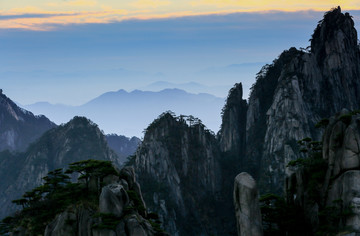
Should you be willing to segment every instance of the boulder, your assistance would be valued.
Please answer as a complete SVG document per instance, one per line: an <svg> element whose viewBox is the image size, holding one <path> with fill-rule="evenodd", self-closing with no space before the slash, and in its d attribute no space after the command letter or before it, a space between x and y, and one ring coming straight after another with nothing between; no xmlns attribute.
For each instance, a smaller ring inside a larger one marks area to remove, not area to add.
<svg viewBox="0 0 360 236"><path fill-rule="evenodd" d="M133 167L123 167L125 168L121 169L120 174L120 178L125 179L128 184L129 188L133 188L133 185L136 181L135 172Z"/></svg>
<svg viewBox="0 0 360 236"><path fill-rule="evenodd" d="M329 191L328 195L327 206L333 205L337 200L342 199L341 204L343 209L351 209L354 214L346 219L346 226L351 227L355 232L360 232L360 170L352 170L346 172L339 177L335 179Z"/></svg>
<svg viewBox="0 0 360 236"><path fill-rule="evenodd" d="M105 213L109 213L113 214L118 217L120 217L123 215L123 211L124 207L128 204L129 200L129 198L125 190L122 185L118 184L111 184L102 188L102 190L99 201L99 206L100 212Z"/></svg>

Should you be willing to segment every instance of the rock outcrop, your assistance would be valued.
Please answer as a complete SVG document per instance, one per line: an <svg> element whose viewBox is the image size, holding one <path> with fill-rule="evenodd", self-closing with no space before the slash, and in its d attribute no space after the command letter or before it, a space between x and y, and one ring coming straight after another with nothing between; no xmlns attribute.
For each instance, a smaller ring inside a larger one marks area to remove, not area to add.
<svg viewBox="0 0 360 236"><path fill-rule="evenodd" d="M48 130L57 126L44 116L35 116L30 112L23 109L19 107L0 90L0 151L6 150L15 151L25 151L29 144L35 141L43 134Z"/></svg>
<svg viewBox="0 0 360 236"><path fill-rule="evenodd" d="M108 184L99 189L82 189L87 192L87 198L80 200L74 198L66 210L56 215L54 219L45 219L47 222L32 222L32 216L21 212L15 215L13 222L15 229L10 229L12 236L30 235L34 235L34 228L41 227L37 231L41 230L43 224L47 223L43 235L48 236L80 235L83 236L169 236L151 219L147 217L147 213L145 209L145 203L138 199L142 199L142 195L135 178L134 168L127 167L122 170L105 177L101 183L98 178L96 186L100 186L107 183ZM52 201L51 196L43 200ZM38 204L37 208L46 207L41 204ZM95 202L94 197L100 198ZM19 223L22 227L17 227ZM20 219L15 217L23 217ZM82 186L78 185L79 189ZM95 205L98 201L98 206Z"/></svg>
<svg viewBox="0 0 360 236"><path fill-rule="evenodd" d="M292 48L282 53L271 65L267 65L258 73L256 82L253 86L247 107L239 93L240 86L236 85L229 95L228 101L224 109L223 124L219 134L221 150L240 154L242 165L238 172L247 171L258 181L260 192L269 192L283 193L285 176L292 173L286 166L289 162L300 157L298 153L296 141L308 137L319 141L323 132L314 128L315 124L323 118L328 117L344 108L351 110L357 109L360 105L360 56L357 35L352 18L348 13L343 14L339 7L326 13L315 30L311 40L311 50L299 50ZM246 112L246 122L242 117Z"/></svg>
<svg viewBox="0 0 360 236"><path fill-rule="evenodd" d="M259 204L258 196L258 192L255 180L247 173L243 172L236 176L234 183L234 191L233 195L236 215L237 229L239 236L263 236L262 222Z"/></svg>
<svg viewBox="0 0 360 236"><path fill-rule="evenodd" d="M46 236L54 236L73 235L77 235L86 236L92 234L92 226L97 222L91 217L95 214L94 210L83 207L79 207L73 208L73 207L58 215L51 223L47 225L44 234Z"/></svg>
<svg viewBox="0 0 360 236"><path fill-rule="evenodd" d="M360 115L349 113L349 111L344 110L336 117L331 118L323 139L323 158L328 162L328 167L324 185L323 188L326 206L332 206L337 200L341 199L340 208L343 209L350 209L354 213L344 219L345 225L353 229L355 232L360 233L360 215L359 211L360 187Z"/></svg>
<svg viewBox="0 0 360 236"><path fill-rule="evenodd" d="M90 159L105 160L109 160L118 165L118 159L115 153L108 148L105 137L96 125L89 120L83 117L76 117L66 124L60 126L47 132L36 142L29 147L26 152L14 154L6 152L0 153L0 179L2 179L0 186L0 204L2 207L0 214L0 219L12 213L16 210L15 205L10 202L13 199L19 198L23 192L27 191L42 183L42 179L48 172L58 168L63 168L72 162Z"/></svg>
<svg viewBox="0 0 360 236"><path fill-rule="evenodd" d="M121 217L123 213L124 208L127 204L129 200L129 198L123 186L119 184L110 184L110 185L103 187L101 193L99 202L99 206L100 212L112 214L118 217Z"/></svg>
<svg viewBox="0 0 360 236"><path fill-rule="evenodd" d="M198 120L192 117L176 117L169 113L164 113L147 128L143 141L136 154L134 161L135 170L142 188L147 206L151 211L158 213L163 220L165 230L172 235L225 235L229 233L225 228L230 231L235 229L231 200L222 195L221 155L215 136ZM226 215L230 215L230 220L225 220Z"/></svg>
<svg viewBox="0 0 360 236"><path fill-rule="evenodd" d="M360 233L360 211L359 213L360 199L360 115L356 112L350 112L344 108L338 115L322 122L326 127L323 138L322 159L325 163L322 168L317 168L315 175L306 175L306 168L300 168L287 179L287 198L296 205L301 206L314 231L321 230L320 226L325 225L330 223L338 227L339 231ZM327 219L326 214L327 214L333 218Z"/></svg>
<svg viewBox="0 0 360 236"><path fill-rule="evenodd" d="M121 177L102 188L99 198L99 213L100 217L96 217L96 211L93 209L87 209L81 206L79 207L70 207L70 209L58 215L54 221L46 227L45 234L49 236L77 235L90 236L94 235L99 236L149 236L162 235L166 236L168 234L156 232L152 227L148 220L143 217L146 216L137 210L138 207L136 199L131 199L128 193L135 191L140 195L135 195L141 199L142 199L142 195L135 186L138 186L133 168L126 167L126 170L119 172L119 176ZM105 218L108 216L113 217L115 221L113 227L105 226ZM140 202L140 205L145 205L145 202ZM130 211L124 209L131 209Z"/></svg>

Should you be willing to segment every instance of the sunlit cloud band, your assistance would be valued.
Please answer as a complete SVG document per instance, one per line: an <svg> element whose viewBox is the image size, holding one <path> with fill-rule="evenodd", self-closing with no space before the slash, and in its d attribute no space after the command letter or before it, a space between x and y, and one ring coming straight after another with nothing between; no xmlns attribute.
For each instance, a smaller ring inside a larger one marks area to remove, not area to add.
<svg viewBox="0 0 360 236"><path fill-rule="evenodd" d="M60 26L74 24L90 24L94 23L99 24L118 22L131 19L153 19L177 17L217 14L224 14L242 12L256 12L283 11L287 12L298 11L326 11L340 4L344 10L360 10L360 1L352 1L314 0L310 2L301 3L293 1L280 0L276 1L268 1L264 0L248 2L236 0L184 0L180 2L172 0L145 0L127 1L123 0L121 6L117 5L111 0L103 0L101 3L95 0L71 0L69 1L47 2L42 5L40 3L24 7L18 7L9 3L0 13L0 29L19 29L41 31L53 30Z"/></svg>

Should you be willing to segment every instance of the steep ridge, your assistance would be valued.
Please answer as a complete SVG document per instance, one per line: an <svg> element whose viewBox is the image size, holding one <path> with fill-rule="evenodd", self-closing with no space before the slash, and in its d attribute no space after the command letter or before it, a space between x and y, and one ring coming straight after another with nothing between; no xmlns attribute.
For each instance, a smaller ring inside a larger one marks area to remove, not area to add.
<svg viewBox="0 0 360 236"><path fill-rule="evenodd" d="M270 65L264 66L257 76L257 80L252 89L247 109L245 105L236 107L231 104L243 104L245 100L233 94L238 93L235 86L228 98L238 97L238 102L231 101L226 104L222 122L227 124L222 126L219 135L221 149L238 154L241 158L242 165L238 171L247 171L259 181L259 188L261 192L273 192L282 193L284 188L284 177L292 172L286 168L288 162L299 157L296 141L310 136L313 140L319 140L321 136L321 131L314 128L315 124L324 117L328 117L344 108L352 110L357 109L360 105L360 57L356 31L351 17L348 13L342 14L339 6L326 13L315 30L311 40L311 51L304 50L300 51L294 48L285 51ZM246 113L246 124L239 124L239 119L228 119L229 114L239 115ZM246 140L244 145L244 135Z"/></svg>
<svg viewBox="0 0 360 236"><path fill-rule="evenodd" d="M35 116L30 112L20 108L4 94L0 88L0 151L6 150L15 151L25 151L29 144L33 142L37 139L44 133L48 130L57 126L44 116Z"/></svg>
<svg viewBox="0 0 360 236"><path fill-rule="evenodd" d="M2 180L0 184L0 203L2 207L0 219L16 210L10 200L20 197L23 192L42 184L42 178L50 171L59 168L65 168L69 163L89 159L108 160L113 162L117 165L119 165L117 156L107 145L105 137L96 125L89 120L83 117L76 117L68 123L48 131L36 142L29 147L26 152L22 153L12 154L7 151L0 153L0 179Z"/></svg>
<svg viewBox="0 0 360 236"><path fill-rule="evenodd" d="M137 174L138 180L142 187L144 198L147 203L147 207L152 211L158 213L163 222L164 229L172 235L226 235L226 227L235 230L235 223L232 219L235 212L227 207L226 203L232 204L230 193L230 200L225 203L225 198L222 194L222 188L221 157L219 147L213 133L206 128L197 118L181 116L177 117L170 113L164 113L147 128L144 139L137 152L133 162ZM229 221L224 220L228 213L232 216Z"/></svg>

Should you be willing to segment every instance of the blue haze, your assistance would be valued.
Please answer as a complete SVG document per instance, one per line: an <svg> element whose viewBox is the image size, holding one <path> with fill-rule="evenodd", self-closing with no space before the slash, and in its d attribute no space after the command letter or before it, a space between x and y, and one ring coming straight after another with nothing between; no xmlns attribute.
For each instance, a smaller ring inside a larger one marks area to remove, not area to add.
<svg viewBox="0 0 360 236"><path fill-rule="evenodd" d="M322 18L323 12L308 11L288 13L280 12L256 13L243 13L150 20L130 20L116 23L57 26L54 31L0 30L0 86L10 98L22 104L30 104L41 102L59 103L74 106L79 106L104 93L123 89L130 91L139 88L158 91L166 87L150 86L159 81L166 81L172 87L183 84L200 84L202 85L185 88L193 93L207 92L223 98L227 96L227 92L236 82L242 82L244 86L244 97L247 98L251 86L255 81L256 74L264 64L272 62L282 51L292 47L307 47L312 34L318 22ZM360 23L360 11L351 11L357 28ZM220 122L220 108L216 108L216 123ZM176 104L168 109L177 110ZM181 113L191 114L185 110Z"/></svg>

